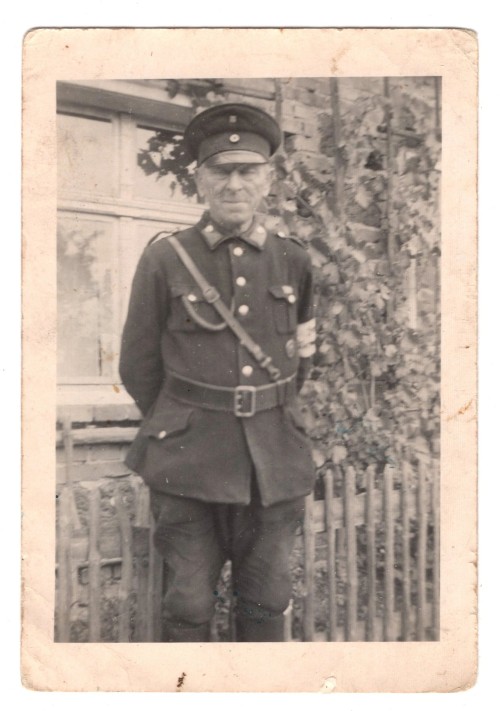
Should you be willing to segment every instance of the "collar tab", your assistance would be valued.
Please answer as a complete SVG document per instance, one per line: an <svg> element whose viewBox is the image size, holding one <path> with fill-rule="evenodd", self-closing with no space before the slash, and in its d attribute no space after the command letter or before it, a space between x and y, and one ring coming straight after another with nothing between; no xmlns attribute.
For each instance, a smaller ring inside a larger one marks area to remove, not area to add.
<svg viewBox="0 0 500 711"><path fill-rule="evenodd" d="M205 240L209 248L213 250L221 243L229 239L241 239L259 250L263 250L267 237L267 231L264 226L255 221L247 231L241 235L233 233L229 234L222 231L220 227L215 224L208 215L203 217L198 226L198 228Z"/></svg>

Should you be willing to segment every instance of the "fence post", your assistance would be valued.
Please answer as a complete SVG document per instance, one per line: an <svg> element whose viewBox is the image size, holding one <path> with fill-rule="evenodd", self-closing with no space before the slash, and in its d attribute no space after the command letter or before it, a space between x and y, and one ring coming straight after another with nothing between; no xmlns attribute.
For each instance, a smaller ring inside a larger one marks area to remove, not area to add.
<svg viewBox="0 0 500 711"><path fill-rule="evenodd" d="M58 591L56 617L57 642L70 642L70 614L72 599L72 584L70 560L71 526L71 522L69 512L69 504L68 491L65 483L63 484L59 492L58 523L57 529L58 539L58 562L57 581Z"/></svg>
<svg viewBox="0 0 500 711"><path fill-rule="evenodd" d="M314 494L306 496L305 505L304 534L304 570L306 591L304 617L304 631L305 641L313 641L315 629L314 588L315 556L314 504Z"/></svg>
<svg viewBox="0 0 500 711"><path fill-rule="evenodd" d="M427 538L426 486L426 482L425 471L422 463L419 459L418 466L418 492L417 496L418 528L417 575L417 640L425 640L426 577L426 560Z"/></svg>
<svg viewBox="0 0 500 711"><path fill-rule="evenodd" d="M137 602L135 637L135 641L140 642L144 642L149 641L148 634L148 611L147 607L148 585L148 574L149 560L147 556L148 552L149 534L149 488L140 482L135 487L137 507L134 530L139 544L136 548L137 560Z"/></svg>
<svg viewBox="0 0 500 711"><path fill-rule="evenodd" d="M354 467L348 466L345 470L345 500L344 505L346 537L347 566L346 573L347 577L346 586L346 611L345 618L346 622L345 631L346 642L354 640L356 636L357 618L357 602L358 590L357 567L356 532L354 513L355 495L355 472Z"/></svg>
<svg viewBox="0 0 500 711"><path fill-rule="evenodd" d="M118 642L129 642L131 634L130 625L130 598L132 583L133 568L132 545L132 531L130 519L124 504L121 492L117 486L114 493L121 538L122 557L121 576L119 591L119 614L118 637Z"/></svg>
<svg viewBox="0 0 500 711"><path fill-rule="evenodd" d="M366 508L365 512L367 539L367 593L368 597L367 606L366 635L366 641L373 641L375 637L376 597L376 555L375 532L374 505L374 483L375 469L373 465L367 467L366 476Z"/></svg>
<svg viewBox="0 0 500 711"><path fill-rule="evenodd" d="M404 642L410 639L410 616L411 594L410 555L410 534L409 511L409 463L407 460L408 453L405 449L403 456L401 478L401 504L402 526L402 638Z"/></svg>
<svg viewBox="0 0 500 711"><path fill-rule="evenodd" d="M98 544L100 533L100 490L98 485L94 485L90 490L89 497L89 544L88 565L89 587L89 642L96 642L100 641L101 622L100 617L101 585L101 573L100 566L101 562Z"/></svg>
<svg viewBox="0 0 500 711"><path fill-rule="evenodd" d="M336 594L336 576L335 553L335 530L333 512L333 495L334 491L333 480L333 471L329 468L325 473L324 477L325 493L325 506L327 537L327 562L329 593L329 641L336 641L337 637L337 617Z"/></svg>
<svg viewBox="0 0 500 711"><path fill-rule="evenodd" d="M440 515L439 511L440 503L440 474L438 466L433 466L433 472L432 495L432 515L434 540L433 557L433 637L435 641L439 641L440 637L440 541Z"/></svg>
<svg viewBox="0 0 500 711"><path fill-rule="evenodd" d="M384 492L385 554L384 619L384 641L392 641L394 636L393 624L394 620L394 516L392 502L393 504L393 474L391 466L387 465L384 469Z"/></svg>
<svg viewBox="0 0 500 711"><path fill-rule="evenodd" d="M57 639L61 642L69 642L71 634L71 623L70 616L73 599L73 568L71 558L71 544L73 528L73 500L71 486L71 477L73 450L72 423L70 418L66 417L63 421L63 438L65 457L65 479L60 489L59 498L58 523L57 529L58 537L58 600L56 616L57 628Z"/></svg>

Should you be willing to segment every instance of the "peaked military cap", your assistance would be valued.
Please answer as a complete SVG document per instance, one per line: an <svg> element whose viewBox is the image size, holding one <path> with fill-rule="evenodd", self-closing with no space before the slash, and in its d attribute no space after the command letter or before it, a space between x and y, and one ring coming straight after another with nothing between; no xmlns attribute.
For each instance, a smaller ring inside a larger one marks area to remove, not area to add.
<svg viewBox="0 0 500 711"><path fill-rule="evenodd" d="M241 163L265 163L275 153L281 142L282 133L275 120L263 110L246 104L230 103L214 106L196 115L186 128L184 135L184 143L191 155L200 165L209 159L212 164L243 162Z"/></svg>

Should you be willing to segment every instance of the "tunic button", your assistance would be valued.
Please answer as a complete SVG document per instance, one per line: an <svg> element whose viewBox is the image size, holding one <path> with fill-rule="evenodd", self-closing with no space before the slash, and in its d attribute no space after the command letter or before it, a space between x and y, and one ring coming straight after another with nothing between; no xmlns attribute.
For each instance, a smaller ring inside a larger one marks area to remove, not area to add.
<svg viewBox="0 0 500 711"><path fill-rule="evenodd" d="M210 224L206 226L205 231L209 233L211 233L215 230L214 229L213 225Z"/></svg>
<svg viewBox="0 0 500 711"><path fill-rule="evenodd" d="M295 295L291 294L293 295L288 296L288 302L292 304L296 302L296 298Z"/></svg>
<svg viewBox="0 0 500 711"><path fill-rule="evenodd" d="M242 256L243 254L243 249L239 246L238 246L234 248L233 251L234 256Z"/></svg>
<svg viewBox="0 0 500 711"><path fill-rule="evenodd" d="M257 232L260 234L264 233L265 231L264 227L261 225L260 224L257 228Z"/></svg>
<svg viewBox="0 0 500 711"><path fill-rule="evenodd" d="M245 278L241 276L236 278L236 284L241 287L245 286L246 284L247 283Z"/></svg>
<svg viewBox="0 0 500 711"><path fill-rule="evenodd" d="M164 430L163 430L158 433L158 439L163 439L167 436L167 432Z"/></svg>
<svg viewBox="0 0 500 711"><path fill-rule="evenodd" d="M196 300L196 296L192 293L187 296L188 301L193 302L197 301Z"/></svg>
<svg viewBox="0 0 500 711"><path fill-rule="evenodd" d="M253 367L249 365L247 365L242 368L242 373L245 377L249 377L252 375L253 371Z"/></svg>
<svg viewBox="0 0 500 711"><path fill-rule="evenodd" d="M238 309L238 313L243 316L247 315L249 311L249 307L246 305L241 305Z"/></svg>

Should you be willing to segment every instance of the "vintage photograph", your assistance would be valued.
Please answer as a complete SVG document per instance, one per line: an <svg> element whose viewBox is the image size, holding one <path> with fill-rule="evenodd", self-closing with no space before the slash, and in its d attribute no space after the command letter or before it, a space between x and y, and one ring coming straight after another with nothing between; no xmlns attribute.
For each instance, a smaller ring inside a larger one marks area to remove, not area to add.
<svg viewBox="0 0 500 711"><path fill-rule="evenodd" d="M67 79L57 81L57 444L54 642L395 642L440 640L441 198L442 84L440 75L323 77Z"/></svg>
<svg viewBox="0 0 500 711"><path fill-rule="evenodd" d="M40 28L25 35L23 68L23 278L22 675L28 689L59 691L182 692L449 692L475 684L477 661L476 239L477 235L477 37L465 29L133 28Z"/></svg>

